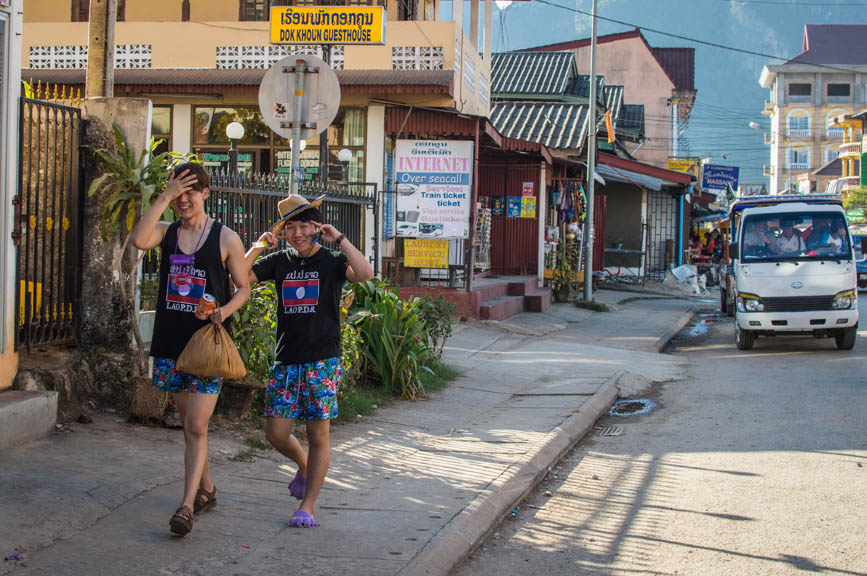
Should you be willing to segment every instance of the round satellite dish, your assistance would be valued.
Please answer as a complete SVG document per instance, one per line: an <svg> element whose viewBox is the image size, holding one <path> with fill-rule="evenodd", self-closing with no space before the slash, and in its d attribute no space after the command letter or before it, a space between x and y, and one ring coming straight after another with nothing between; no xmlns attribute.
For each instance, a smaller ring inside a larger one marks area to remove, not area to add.
<svg viewBox="0 0 867 576"><path fill-rule="evenodd" d="M307 67L319 68L317 73L305 72L303 92L301 120L303 124L300 137L305 141L324 131L333 121L339 109L341 93L338 79L335 71L321 59L312 55L298 54L285 57L276 63L266 72L259 89L259 109L266 123L277 135L286 138L292 138L292 123L295 117L295 72L282 71L287 68L294 68L298 60L303 60Z"/></svg>

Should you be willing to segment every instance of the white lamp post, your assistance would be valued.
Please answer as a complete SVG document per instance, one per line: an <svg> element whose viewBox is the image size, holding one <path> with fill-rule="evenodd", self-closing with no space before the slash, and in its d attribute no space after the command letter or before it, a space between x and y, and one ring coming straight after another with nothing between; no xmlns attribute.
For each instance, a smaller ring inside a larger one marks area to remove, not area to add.
<svg viewBox="0 0 867 576"><path fill-rule="evenodd" d="M245 131L244 126L238 122L231 122L226 129L226 135L230 141L229 160L229 169L230 175L236 174L238 169L237 163L238 157L238 151L236 147L237 143L244 137Z"/></svg>
<svg viewBox="0 0 867 576"><path fill-rule="evenodd" d="M352 158L352 154L350 150L343 148L338 153L338 159L343 165L343 175L344 181L348 181L348 165Z"/></svg>

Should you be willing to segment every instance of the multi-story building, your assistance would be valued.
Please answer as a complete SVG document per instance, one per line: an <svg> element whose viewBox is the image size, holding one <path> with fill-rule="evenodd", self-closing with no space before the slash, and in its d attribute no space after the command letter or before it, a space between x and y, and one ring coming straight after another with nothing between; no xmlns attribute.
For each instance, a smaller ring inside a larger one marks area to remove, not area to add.
<svg viewBox="0 0 867 576"><path fill-rule="evenodd" d="M687 127L697 92L694 85L694 48L652 48L639 29L628 32L599 36L597 40L597 74L604 76L607 84L623 86L629 104L615 129L619 136L638 126L643 137L639 143L630 146L630 151L637 160L667 169L669 157L688 156L688 150L684 149L681 138ZM590 73L590 38L526 49L534 51L574 51L579 72Z"/></svg>
<svg viewBox="0 0 867 576"><path fill-rule="evenodd" d="M760 77L761 86L770 90L770 99L765 102L763 113L770 116L770 129L765 136L765 143L770 149L770 162L765 167L764 173L770 180L770 190L774 193L795 187L802 175L814 171L837 158L844 140L845 131L843 127L832 125L835 117L852 113L867 105L867 25L809 24L805 26L802 53L783 64L765 66Z"/></svg>

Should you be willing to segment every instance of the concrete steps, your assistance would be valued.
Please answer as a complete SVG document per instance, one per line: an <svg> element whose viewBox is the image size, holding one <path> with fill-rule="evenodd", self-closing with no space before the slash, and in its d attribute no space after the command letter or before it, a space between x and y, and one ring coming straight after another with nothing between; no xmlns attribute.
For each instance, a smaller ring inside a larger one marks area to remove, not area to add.
<svg viewBox="0 0 867 576"><path fill-rule="evenodd" d="M51 391L31 391L9 390L0 393L0 451L10 447L43 437L54 431L57 419L58 393Z"/></svg>
<svg viewBox="0 0 867 576"><path fill-rule="evenodd" d="M544 312L550 307L553 300L551 288L539 287L537 278L533 276L527 277L506 277L499 281L488 282L473 289L479 294L480 307L479 314L479 319L502 320L508 318L524 311L539 312Z"/></svg>

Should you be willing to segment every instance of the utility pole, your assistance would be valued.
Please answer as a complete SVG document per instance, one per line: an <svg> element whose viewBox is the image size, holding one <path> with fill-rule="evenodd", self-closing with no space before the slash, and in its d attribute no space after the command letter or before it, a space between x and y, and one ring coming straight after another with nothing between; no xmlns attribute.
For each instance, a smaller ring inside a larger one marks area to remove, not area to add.
<svg viewBox="0 0 867 576"><path fill-rule="evenodd" d="M593 241L595 232L593 228L594 212L595 168L596 138L596 57L597 31L597 0L593 0L591 18L591 49L590 56L591 60L588 123L587 163L588 169L587 203L584 229L585 243L584 301L589 302L593 301L592 286L593 262Z"/></svg>
<svg viewBox="0 0 867 576"><path fill-rule="evenodd" d="M90 0L89 16L88 43L88 55L85 98L102 97L113 97L114 75L114 46L115 26L117 11L117 0Z"/></svg>

